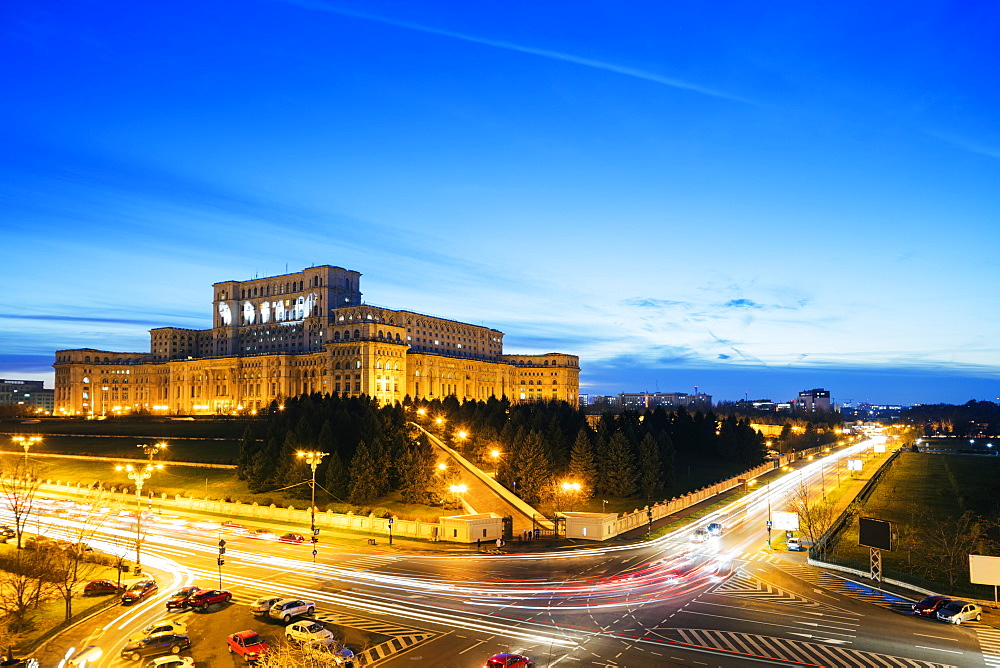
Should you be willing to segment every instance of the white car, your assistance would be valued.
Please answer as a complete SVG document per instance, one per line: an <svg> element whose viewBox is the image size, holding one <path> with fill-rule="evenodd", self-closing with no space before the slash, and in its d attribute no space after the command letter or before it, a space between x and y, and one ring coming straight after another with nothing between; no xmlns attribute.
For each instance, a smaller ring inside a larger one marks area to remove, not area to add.
<svg viewBox="0 0 1000 668"><path fill-rule="evenodd" d="M786 538L786 546L788 551L804 551L805 549L802 545L799 538L796 537Z"/></svg>
<svg viewBox="0 0 1000 668"><path fill-rule="evenodd" d="M172 655L154 658L145 665L145 668L193 668L195 664L194 659L190 657L184 657Z"/></svg>
<svg viewBox="0 0 1000 668"><path fill-rule="evenodd" d="M334 636L332 632L319 623L314 621L305 620L295 622L288 625L285 630L286 639L291 642L302 643L328 644L334 642Z"/></svg>
<svg viewBox="0 0 1000 668"><path fill-rule="evenodd" d="M187 634L187 628L185 623L167 618L163 618L154 622L141 630L135 635L130 637L130 641L137 641L150 636L164 633Z"/></svg>
<svg viewBox="0 0 1000 668"><path fill-rule="evenodd" d="M283 597L274 595L266 595L257 599L252 603L250 605L250 612L256 616L268 616L270 610L273 605L283 599Z"/></svg>
<svg viewBox="0 0 1000 668"><path fill-rule="evenodd" d="M311 615L315 610L315 602L291 598L285 598L278 601L273 604L269 611L269 616L273 619L278 619L288 622L293 618L305 615Z"/></svg>

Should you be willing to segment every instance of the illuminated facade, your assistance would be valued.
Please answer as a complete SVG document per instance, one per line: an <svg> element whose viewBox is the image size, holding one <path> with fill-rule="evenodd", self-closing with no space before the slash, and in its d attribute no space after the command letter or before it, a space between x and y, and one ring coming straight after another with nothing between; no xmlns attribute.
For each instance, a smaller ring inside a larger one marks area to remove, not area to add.
<svg viewBox="0 0 1000 668"><path fill-rule="evenodd" d="M204 331L169 327L152 329L149 353L126 353L84 349L57 351L55 365L55 413L66 415L106 415L137 410L168 414L205 414L255 410L285 397L314 392L373 396L383 403L401 402L404 397L431 399L454 396L460 400L505 396L514 401L556 400L577 402L580 360L569 354L504 355L502 331L411 312L367 305L361 301L360 273L323 264L297 273L245 281L227 281L213 285L213 327Z"/></svg>

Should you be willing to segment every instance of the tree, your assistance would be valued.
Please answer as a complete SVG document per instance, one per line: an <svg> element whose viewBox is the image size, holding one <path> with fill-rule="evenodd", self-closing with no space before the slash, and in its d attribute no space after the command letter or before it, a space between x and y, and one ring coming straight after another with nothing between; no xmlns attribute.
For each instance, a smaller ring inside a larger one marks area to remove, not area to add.
<svg viewBox="0 0 1000 668"><path fill-rule="evenodd" d="M579 429L570 454L570 460L568 468L569 479L573 482L578 482L581 488L577 495L583 500L593 497L597 473L591 441L586 429Z"/></svg>
<svg viewBox="0 0 1000 668"><path fill-rule="evenodd" d="M0 459L0 498L9 509L14 522L14 528L17 533L17 546L19 550L23 548L23 533L35 503L36 497L41 481L35 474L34 466L18 456Z"/></svg>
<svg viewBox="0 0 1000 668"><path fill-rule="evenodd" d="M810 494L809 490L804 484L800 484L794 495L791 506L798 515L801 529L807 536L815 547L818 540L828 531L836 517L834 513L833 504L822 498L816 493Z"/></svg>
<svg viewBox="0 0 1000 668"><path fill-rule="evenodd" d="M327 461L324 486L327 492L338 501L346 502L349 492L349 475L347 470L340 455L337 451L332 451Z"/></svg>
<svg viewBox="0 0 1000 668"><path fill-rule="evenodd" d="M658 446L652 435L647 433L639 444L638 450L639 472L637 481L640 493L646 501L650 502L661 485L661 462L659 457Z"/></svg>
<svg viewBox="0 0 1000 668"><path fill-rule="evenodd" d="M949 518L945 521L940 521L929 513L923 513L918 522L925 540L926 549L921 551L921 557L925 564L925 569L931 577L943 574L947 579L949 587L953 588L960 581L969 576L969 554L978 553L984 538L982 527L979 520L972 511L965 511L961 516Z"/></svg>
<svg viewBox="0 0 1000 668"><path fill-rule="evenodd" d="M96 512L100 508L107 508L109 513L117 511L121 504L116 501L112 501L103 489L90 489L80 503L89 506L91 510L73 524L66 527L69 534L67 543L61 545L62 549L54 552L50 577L54 588L65 601L65 619L69 620L73 614L72 602L80 583L92 576L99 566L93 553L88 551L87 540L91 538L99 528L99 524L104 516Z"/></svg>
<svg viewBox="0 0 1000 668"><path fill-rule="evenodd" d="M243 480L247 480L250 474L255 454L260 450L260 445L254 436L252 426L247 424L239 444L239 451L236 463L236 471L238 479Z"/></svg>
<svg viewBox="0 0 1000 668"><path fill-rule="evenodd" d="M416 503L429 504L432 500L431 486L433 481L435 462L434 451L422 433L403 453L397 463L400 479L401 500L406 503Z"/></svg>
<svg viewBox="0 0 1000 668"><path fill-rule="evenodd" d="M630 447L623 434L615 432L609 440L606 453L607 469L602 472L606 485L606 490L610 493L620 497L631 497L636 491L636 478L634 460Z"/></svg>
<svg viewBox="0 0 1000 668"><path fill-rule="evenodd" d="M372 502L379 497L380 479L384 477L384 468L377 460L365 442L361 441L354 456L351 461L349 491L348 499L350 503L360 505Z"/></svg>
<svg viewBox="0 0 1000 668"><path fill-rule="evenodd" d="M22 631L28 626L28 614L51 589L51 584L47 578L51 571L54 550L45 550L41 549L29 550L18 549L8 553L0 563L0 608L7 612L6 624L15 632Z"/></svg>

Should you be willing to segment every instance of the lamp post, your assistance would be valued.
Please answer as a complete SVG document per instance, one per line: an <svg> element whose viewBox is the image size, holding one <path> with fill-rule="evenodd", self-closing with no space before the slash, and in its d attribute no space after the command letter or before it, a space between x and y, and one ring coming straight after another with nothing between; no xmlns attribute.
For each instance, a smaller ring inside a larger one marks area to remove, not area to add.
<svg viewBox="0 0 1000 668"><path fill-rule="evenodd" d="M569 499L574 499L573 495L581 489L580 483L576 482L564 482L561 484L561 488L564 493ZM570 504L570 510L572 510L573 505L571 500Z"/></svg>
<svg viewBox="0 0 1000 668"><path fill-rule="evenodd" d="M154 470L163 470L163 464L153 464L153 457L168 445L163 442L152 444L140 444L136 446L142 448L148 462L141 467L137 467L130 464L114 467L119 471L126 470L128 478L135 482L136 488L136 550L135 569L136 573L141 573L141 544L142 540L141 523L141 509L142 489L146 480L150 478Z"/></svg>
<svg viewBox="0 0 1000 668"><path fill-rule="evenodd" d="M38 436L13 436L12 441L24 449L24 460L26 466L27 464L28 456L30 448L35 444L42 441L42 437Z"/></svg>
<svg viewBox="0 0 1000 668"><path fill-rule="evenodd" d="M460 500L462 500L462 495L468 491L468 487L464 484L456 484L449 487L450 492L456 496ZM464 508L464 502L463 504L463 510Z"/></svg>
<svg viewBox="0 0 1000 668"><path fill-rule="evenodd" d="M316 471L323 457L330 453L318 452L306 452L298 451L297 456L304 459L311 469L311 505L310 509L311 527L311 541L313 545L312 556L315 563L317 554L316 543L318 543L318 539L316 535L315 516L315 501Z"/></svg>

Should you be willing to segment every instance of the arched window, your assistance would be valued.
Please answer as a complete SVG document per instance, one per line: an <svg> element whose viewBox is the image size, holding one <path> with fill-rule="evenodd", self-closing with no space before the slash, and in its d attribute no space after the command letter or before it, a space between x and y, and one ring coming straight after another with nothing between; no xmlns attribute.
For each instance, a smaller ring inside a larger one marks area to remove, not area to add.
<svg viewBox="0 0 1000 668"><path fill-rule="evenodd" d="M335 364L335 368L336 370L340 370L341 368L341 364L340 362L336 362Z"/></svg>
<svg viewBox="0 0 1000 668"><path fill-rule="evenodd" d="M354 331L354 338L356 339L360 338L360 330L356 329Z"/></svg>
<svg viewBox="0 0 1000 668"><path fill-rule="evenodd" d="M360 369L362 364L360 360L355 360L355 368Z"/></svg>
<svg viewBox="0 0 1000 668"><path fill-rule="evenodd" d="M91 360L90 356L85 356L85 360L84 358L85 363L89 363ZM84 382L89 382L86 380L84 380Z"/></svg>
<svg viewBox="0 0 1000 668"><path fill-rule="evenodd" d="M384 339L384 332L381 330L379 330L378 333L378 338L380 339Z"/></svg>
<svg viewBox="0 0 1000 668"><path fill-rule="evenodd" d="M338 331L337 330L334 334L334 341L339 341L340 339L340 332Z"/></svg>
<svg viewBox="0 0 1000 668"><path fill-rule="evenodd" d="M381 361L377 361L376 364L376 368L378 369L382 369L382 363Z"/></svg>
<svg viewBox="0 0 1000 668"><path fill-rule="evenodd" d="M400 341L400 334L397 332L395 335L395 339L396 341Z"/></svg>

